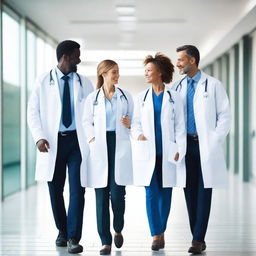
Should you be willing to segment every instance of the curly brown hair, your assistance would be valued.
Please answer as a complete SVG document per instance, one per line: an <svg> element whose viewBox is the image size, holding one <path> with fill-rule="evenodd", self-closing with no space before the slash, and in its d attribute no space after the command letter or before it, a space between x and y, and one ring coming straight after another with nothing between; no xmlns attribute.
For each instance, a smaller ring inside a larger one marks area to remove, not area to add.
<svg viewBox="0 0 256 256"><path fill-rule="evenodd" d="M169 83L172 81L174 70L174 66L171 61L170 58L163 54L159 52L157 52L154 58L152 55L148 55L143 62L144 66L145 66L149 63L154 63L157 68L162 75L161 76L162 81L165 83Z"/></svg>

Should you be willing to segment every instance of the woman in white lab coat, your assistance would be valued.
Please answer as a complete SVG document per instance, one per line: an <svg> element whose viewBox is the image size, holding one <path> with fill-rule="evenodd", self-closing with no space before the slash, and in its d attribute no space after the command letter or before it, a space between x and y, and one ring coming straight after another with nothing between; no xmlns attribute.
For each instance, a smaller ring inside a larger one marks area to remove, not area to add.
<svg viewBox="0 0 256 256"><path fill-rule="evenodd" d="M113 226L115 231L114 242L117 248L121 247L123 243L123 237L121 233L124 225L125 197L125 185L133 184L132 162L130 136L130 126L133 109L133 101L131 95L127 92L114 85L118 83L119 75L119 69L117 63L112 60L105 60L100 62L97 68L97 90L90 94L86 100L83 125L86 132L87 140L89 144L90 152L88 162L88 167L82 175L82 186L95 188L96 196L97 223L98 231L103 246L99 254L106 255L111 253L112 236L110 230L110 224L109 201L111 200L113 215Z"/></svg>
<svg viewBox="0 0 256 256"><path fill-rule="evenodd" d="M145 186L146 192L146 206L149 225L153 240L151 249L157 251L165 247L164 235L171 205L172 187L176 185L179 179L179 175L185 173L185 166L184 157L186 150L186 136L182 101L179 95L164 84L171 82L174 70L174 67L169 58L161 53L157 53L155 57L149 56L144 60L146 82L151 84L152 86L139 94L135 103L135 109L132 124L133 150L134 185L141 185Z"/></svg>

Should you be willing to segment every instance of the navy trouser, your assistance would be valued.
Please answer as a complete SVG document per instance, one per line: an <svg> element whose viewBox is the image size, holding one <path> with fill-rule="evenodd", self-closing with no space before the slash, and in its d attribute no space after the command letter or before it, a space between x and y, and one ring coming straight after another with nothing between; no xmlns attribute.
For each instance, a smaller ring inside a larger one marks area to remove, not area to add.
<svg viewBox="0 0 256 256"><path fill-rule="evenodd" d="M114 231L121 234L124 224L125 200L125 186L121 186L116 184L115 179L115 158L116 136L114 131L112 132L107 132L107 139L108 161L108 183L107 187L95 189L96 197L96 203L97 225L98 233L100 237L102 245L112 245L112 236L110 230L110 216L109 205L110 199L113 213L113 223Z"/></svg>
<svg viewBox="0 0 256 256"><path fill-rule="evenodd" d="M204 242L206 232L210 213L212 192L212 188L204 188L201 166L200 157L199 144L198 140L194 140L188 136L187 142L186 165L186 187L184 190L189 218L191 233L192 231L193 240Z"/></svg>
<svg viewBox="0 0 256 256"><path fill-rule="evenodd" d="M81 238L83 217L84 201L84 195L85 189L81 186L80 179L80 175L81 155L76 132L75 131L65 136L58 135L58 143L57 154L53 179L51 182L48 182L52 209L57 229L67 235L67 239L74 238L79 242ZM67 214L65 207L63 193L66 176L66 167L68 167L69 191L69 204Z"/></svg>
<svg viewBox="0 0 256 256"><path fill-rule="evenodd" d="M165 232L167 224L168 217L170 212L172 192L172 188L162 188L162 156L156 156L156 160L154 172L151 181L150 185L145 187L146 193L146 204L147 214L150 230L152 236L159 235Z"/></svg>

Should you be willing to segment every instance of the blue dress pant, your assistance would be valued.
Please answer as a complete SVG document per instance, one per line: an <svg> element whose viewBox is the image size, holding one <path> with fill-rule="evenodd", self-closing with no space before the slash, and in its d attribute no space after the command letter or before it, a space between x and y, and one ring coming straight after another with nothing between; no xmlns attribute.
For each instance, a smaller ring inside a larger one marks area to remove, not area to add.
<svg viewBox="0 0 256 256"><path fill-rule="evenodd" d="M156 156L156 160L155 167L152 177L150 185L145 187L146 193L146 206L147 214L151 235L152 236L160 235L165 232L167 224L168 217L170 212L172 192L172 188L163 188L162 183L162 156Z"/></svg>
<svg viewBox="0 0 256 256"><path fill-rule="evenodd" d="M79 242L81 238L83 218L84 201L84 197L85 189L81 186L80 179L80 175L81 155L76 132L74 131L65 136L58 134L58 143L57 154L54 173L53 179L50 183L49 181L48 184L50 195L52 209L56 226L58 230L62 232L66 235L67 239L74 238ZM69 201L68 212L66 212L64 201L63 193L66 176L66 167L68 167L69 191Z"/></svg>
<svg viewBox="0 0 256 256"><path fill-rule="evenodd" d="M110 132L107 132L107 139L108 161L108 183L107 187L95 189L96 199L96 203L97 225L98 233L100 237L102 245L112 245L112 236L110 230L110 218L109 203L111 200L111 204L113 213L113 227L115 232L120 233L124 226L125 199L125 186L121 186L116 184L115 179L115 157L116 139L116 135L114 131Z"/></svg>
<svg viewBox="0 0 256 256"><path fill-rule="evenodd" d="M185 196L189 218L190 228L192 233L193 239L197 241L204 242L205 236L207 229L210 212L211 204L212 192L212 188L204 188L203 178L202 174L200 158L199 143L198 141L188 137L187 142L186 165L186 186L184 189Z"/></svg>

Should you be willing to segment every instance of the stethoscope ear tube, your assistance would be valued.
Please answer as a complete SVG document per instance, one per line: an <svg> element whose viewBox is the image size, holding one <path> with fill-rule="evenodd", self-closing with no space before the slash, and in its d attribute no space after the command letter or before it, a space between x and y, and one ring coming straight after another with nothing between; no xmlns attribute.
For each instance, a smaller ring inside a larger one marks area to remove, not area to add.
<svg viewBox="0 0 256 256"><path fill-rule="evenodd" d="M54 85L55 83L54 78L53 80L52 71L54 70L50 70L50 74L49 72L50 78L50 85ZM80 75L77 73L75 74L77 75L79 82L79 83L82 88L82 83Z"/></svg>
<svg viewBox="0 0 256 256"><path fill-rule="evenodd" d="M206 77L205 84L205 88L203 96L204 98L208 98L208 80ZM182 85L183 80L188 76L185 76L178 84L175 89L175 91L178 91L178 88L180 92L181 91Z"/></svg>
<svg viewBox="0 0 256 256"><path fill-rule="evenodd" d="M121 102L123 97L126 101L127 105L127 112L125 116L128 116L129 107L129 103L128 99L124 93L123 90L118 87L117 87L121 93L123 95L120 95ZM98 105L98 99L100 91L100 88L97 92L97 93L93 102L93 116L94 114L94 107Z"/></svg>
<svg viewBox="0 0 256 256"><path fill-rule="evenodd" d="M168 89L167 92L169 96L169 102L173 104L174 104L174 100L173 99L170 91ZM145 95L143 99L142 106L144 107L145 102L149 91L149 89L148 89L145 94Z"/></svg>

